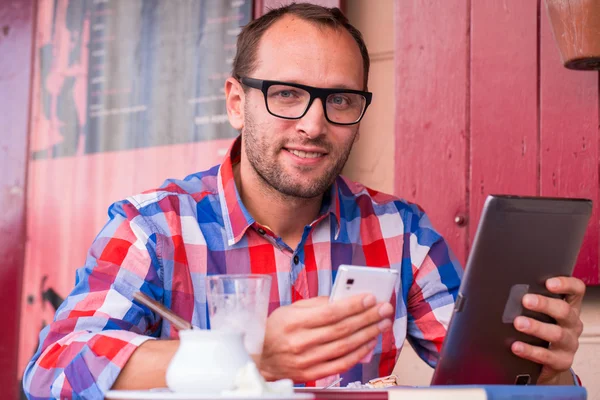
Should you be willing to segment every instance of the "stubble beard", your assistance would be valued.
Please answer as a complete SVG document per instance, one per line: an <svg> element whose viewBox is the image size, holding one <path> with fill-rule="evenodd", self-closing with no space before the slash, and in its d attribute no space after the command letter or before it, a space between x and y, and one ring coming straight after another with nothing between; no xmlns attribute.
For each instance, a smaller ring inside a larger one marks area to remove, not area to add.
<svg viewBox="0 0 600 400"><path fill-rule="evenodd" d="M309 183L299 184L293 176L285 171L274 159L275 155L270 152L270 147L267 139L259 137L256 133L256 124L247 109L245 115L244 127L242 134L246 156L250 164L259 177L270 187L286 197L309 199L319 196L326 192L341 172L348 159L354 140L352 140L340 154L334 164L321 175ZM301 142L302 145L310 145L325 149L328 153L327 157L334 157L331 144L325 141L324 136L320 136L316 139ZM310 168L299 168L300 174L305 170L309 172ZM280 151L287 151L280 148Z"/></svg>

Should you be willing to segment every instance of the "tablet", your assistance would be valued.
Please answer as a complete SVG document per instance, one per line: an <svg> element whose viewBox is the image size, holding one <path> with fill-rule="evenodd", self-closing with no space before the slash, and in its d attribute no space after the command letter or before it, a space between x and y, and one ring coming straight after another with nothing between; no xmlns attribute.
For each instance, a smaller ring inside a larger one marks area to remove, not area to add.
<svg viewBox="0 0 600 400"><path fill-rule="evenodd" d="M545 287L545 281L551 277L571 275L584 237L592 209L592 201L585 199L573 199L506 196L495 195L487 197L461 284L453 313L432 380L431 385L472 384L536 384L542 365L518 357L511 352L511 344L518 340L534 345L547 347L548 343L517 331L513 325L514 318L520 314L553 323L549 317L524 309L521 304L522 298L526 293L551 295Z"/></svg>

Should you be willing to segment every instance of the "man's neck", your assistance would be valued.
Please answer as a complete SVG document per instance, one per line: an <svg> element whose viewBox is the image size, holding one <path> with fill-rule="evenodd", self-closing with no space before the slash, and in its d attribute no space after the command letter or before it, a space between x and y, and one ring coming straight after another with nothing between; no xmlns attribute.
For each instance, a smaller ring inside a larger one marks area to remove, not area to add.
<svg viewBox="0 0 600 400"><path fill-rule="evenodd" d="M307 199L288 196L281 193L267 184L256 172L252 167L244 168L239 164L235 164L233 168L235 183L241 199L244 205L252 217L260 224L267 227L277 235L281 237L288 246L295 249L301 239L304 227L312 222L317 218L322 202L323 196Z"/></svg>

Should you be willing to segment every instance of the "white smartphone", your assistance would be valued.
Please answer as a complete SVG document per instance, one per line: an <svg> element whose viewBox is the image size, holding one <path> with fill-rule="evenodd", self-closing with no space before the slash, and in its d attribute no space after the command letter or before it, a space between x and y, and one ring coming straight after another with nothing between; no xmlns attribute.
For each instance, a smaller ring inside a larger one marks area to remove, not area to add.
<svg viewBox="0 0 600 400"><path fill-rule="evenodd" d="M338 269L330 297L330 302L339 300L360 294L368 293L373 294L376 298L378 303L390 301L399 275L398 271L388 268L341 265Z"/></svg>

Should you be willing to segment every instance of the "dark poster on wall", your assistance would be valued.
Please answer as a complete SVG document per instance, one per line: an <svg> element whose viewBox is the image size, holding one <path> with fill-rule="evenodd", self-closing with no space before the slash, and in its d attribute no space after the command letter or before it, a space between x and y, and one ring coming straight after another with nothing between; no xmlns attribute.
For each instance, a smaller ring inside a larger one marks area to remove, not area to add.
<svg viewBox="0 0 600 400"><path fill-rule="evenodd" d="M49 3L42 12L53 11L53 25L46 43L39 48L39 58L42 107L39 114L51 130L37 133L32 147L34 159L60 157L218 139L231 138L237 135L227 122L222 81L230 74L237 34L251 19L252 0L65 0L49 11Z"/></svg>

